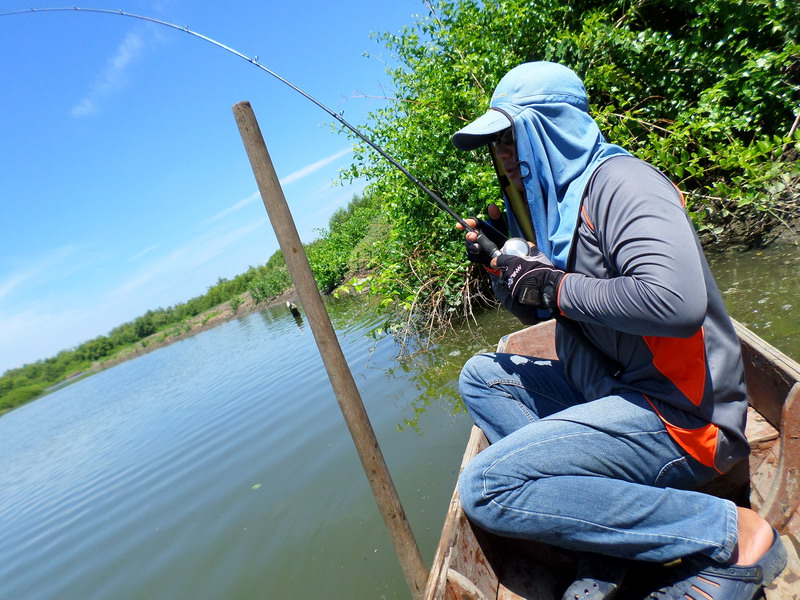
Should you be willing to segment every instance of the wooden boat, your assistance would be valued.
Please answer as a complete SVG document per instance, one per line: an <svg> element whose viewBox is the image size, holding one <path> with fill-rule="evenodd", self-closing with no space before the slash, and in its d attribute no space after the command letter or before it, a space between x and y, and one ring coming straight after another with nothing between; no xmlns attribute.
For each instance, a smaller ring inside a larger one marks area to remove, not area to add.
<svg viewBox="0 0 800 600"><path fill-rule="evenodd" d="M766 600L800 600L800 562L798 558L800 529L800 365L764 341L739 323L733 322L741 342L750 405L747 432L752 451L749 461L745 461L703 490L758 510L781 534L789 555L789 564L779 578L765 590ZM456 488L451 501L424 596L425 600L560 600L563 591L574 578L573 558L566 552L543 544L501 538L474 527L463 514ZM555 359L554 322L536 325L504 337L498 347L498 351ZM674 565L665 566L634 563L617 598L623 600L644 597L666 579ZM461 469L488 444L482 432L474 426L462 462Z"/></svg>

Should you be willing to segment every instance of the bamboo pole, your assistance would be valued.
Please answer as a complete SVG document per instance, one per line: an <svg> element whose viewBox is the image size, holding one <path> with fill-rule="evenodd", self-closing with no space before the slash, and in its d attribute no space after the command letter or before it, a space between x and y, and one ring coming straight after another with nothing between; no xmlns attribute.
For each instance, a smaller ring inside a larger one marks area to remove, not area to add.
<svg viewBox="0 0 800 600"><path fill-rule="evenodd" d="M383 519L389 532L407 583L415 599L421 598L426 584L427 574L419 549L397 493L356 385L345 359L320 294L256 119L249 102L241 102L233 106L234 115L266 209L278 240L300 301L305 311L342 413L354 442Z"/></svg>

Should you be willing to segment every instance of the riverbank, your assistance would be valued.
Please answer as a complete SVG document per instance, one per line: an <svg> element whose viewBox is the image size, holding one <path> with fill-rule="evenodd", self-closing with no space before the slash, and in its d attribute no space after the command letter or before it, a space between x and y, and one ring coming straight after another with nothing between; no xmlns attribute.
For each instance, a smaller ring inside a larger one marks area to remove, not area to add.
<svg viewBox="0 0 800 600"><path fill-rule="evenodd" d="M291 302L298 303L295 288L290 288L280 295L266 302L258 303L254 302L248 291L240 296L242 303L234 309L229 301L220 304L165 331L157 332L121 350L105 360L97 361L87 370L70 376L67 380L77 377L83 377L111 367L203 332L229 321L246 316L257 311Z"/></svg>

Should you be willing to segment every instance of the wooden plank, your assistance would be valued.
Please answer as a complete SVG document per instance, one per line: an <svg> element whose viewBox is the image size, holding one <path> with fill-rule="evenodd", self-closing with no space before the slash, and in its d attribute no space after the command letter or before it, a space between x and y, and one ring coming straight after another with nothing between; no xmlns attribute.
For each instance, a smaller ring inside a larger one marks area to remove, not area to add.
<svg viewBox="0 0 800 600"><path fill-rule="evenodd" d="M549 320L510 334L501 339L497 348L497 352L525 355L548 359L557 359L554 336L556 320Z"/></svg>
<svg viewBox="0 0 800 600"><path fill-rule="evenodd" d="M787 566L784 570L773 583L765 588L764 593L766 600L800 600L800 559L798 555L797 549L792 540L786 536L782 536L782 540L787 551L788 559Z"/></svg>
<svg viewBox="0 0 800 600"><path fill-rule="evenodd" d="M561 597L562 593L569 583L568 576L574 571L574 562L570 554L558 548L538 542L522 540L507 540L502 540L503 547L502 562L498 569L500 576L500 583L498 587L498 600L554 600Z"/></svg>
<svg viewBox="0 0 800 600"><path fill-rule="evenodd" d="M748 417L746 433L751 449L749 460L749 472L744 483L749 489L749 499L750 507L757 511L761 508L772 487L778 462L780 446L779 441L779 432L774 428L751 406L748 410Z"/></svg>
<svg viewBox="0 0 800 600"><path fill-rule="evenodd" d="M486 597L495 600L497 593L497 576L476 537L475 532L462 510L457 485L451 500L425 592L423 597L427 600L437 600L444 598L458 600L471 598L467 593L472 587L463 585L463 579L467 580ZM489 444L480 428L473 426L471 432L459 471L459 475L468 462Z"/></svg>
<svg viewBox="0 0 800 600"><path fill-rule="evenodd" d="M398 495L359 392L340 346L315 280L278 178L252 108L248 102L240 102L233 107L234 116L268 215L279 242L288 269L309 322L322 359L347 426L350 432L380 512L388 531L413 598L421 599L428 576L420 551Z"/></svg>
<svg viewBox="0 0 800 600"><path fill-rule="evenodd" d="M782 411L779 460L773 484L761 508L760 513L772 526L782 533L786 532L786 526L800 504L800 383L795 383L788 395Z"/></svg>
<svg viewBox="0 0 800 600"><path fill-rule="evenodd" d="M458 533L452 551L452 556L449 567L450 572L454 571L468 579L488 598L495 599L497 595L497 587L499 578L491 561L492 557L486 552L493 546L487 541L489 534L473 526L461 509L457 521ZM462 461L461 470L481 451L490 445L482 431L478 427L473 426L467 450Z"/></svg>
<svg viewBox="0 0 800 600"><path fill-rule="evenodd" d="M800 380L800 364L766 342L735 320L731 320L740 340L749 400L751 405L769 421L776 429L780 429L780 424L783 405L792 386Z"/></svg>
<svg viewBox="0 0 800 600"><path fill-rule="evenodd" d="M777 462L777 452L779 445L779 432L757 412L752 407L748 407L746 435L751 448L749 460L737 463L732 469L708 483L698 491L728 499L740 505L750 504L756 511L762 505L772 486Z"/></svg>
<svg viewBox="0 0 800 600"><path fill-rule="evenodd" d="M448 587L446 596L447 600L453 599L454 600L490 600L477 585L476 585L469 579L460 573L452 569L448 569L447 575Z"/></svg>

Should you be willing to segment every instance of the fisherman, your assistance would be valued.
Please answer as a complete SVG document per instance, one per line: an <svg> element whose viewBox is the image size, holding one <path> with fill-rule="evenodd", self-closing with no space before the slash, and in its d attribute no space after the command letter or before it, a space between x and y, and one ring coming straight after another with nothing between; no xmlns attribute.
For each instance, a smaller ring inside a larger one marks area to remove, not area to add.
<svg viewBox="0 0 800 600"><path fill-rule="evenodd" d="M655 599L750 600L784 568L787 557L777 532L754 511L695 490L746 457L750 449L744 434L747 402L738 340L678 190L660 171L606 141L590 115L587 94L579 77L567 67L549 62L531 62L513 69L500 80L486 113L453 135L454 146L467 151L488 145L503 189L509 230L535 244L527 256L505 254L491 260L475 243L476 233L466 233L468 257L491 268L494 294L526 325L552 314L558 318L556 333L557 362L493 352L472 357L461 372L460 390L470 414L492 444L466 467L458 485L465 512L478 526L501 536L536 540L579 552L577 580L564 592L563 600L608 600L618 591L628 560L666 563L682 558L679 579L648 596ZM474 225L491 238L495 229L475 219ZM496 205L488 209L495 226L501 219Z"/></svg>

